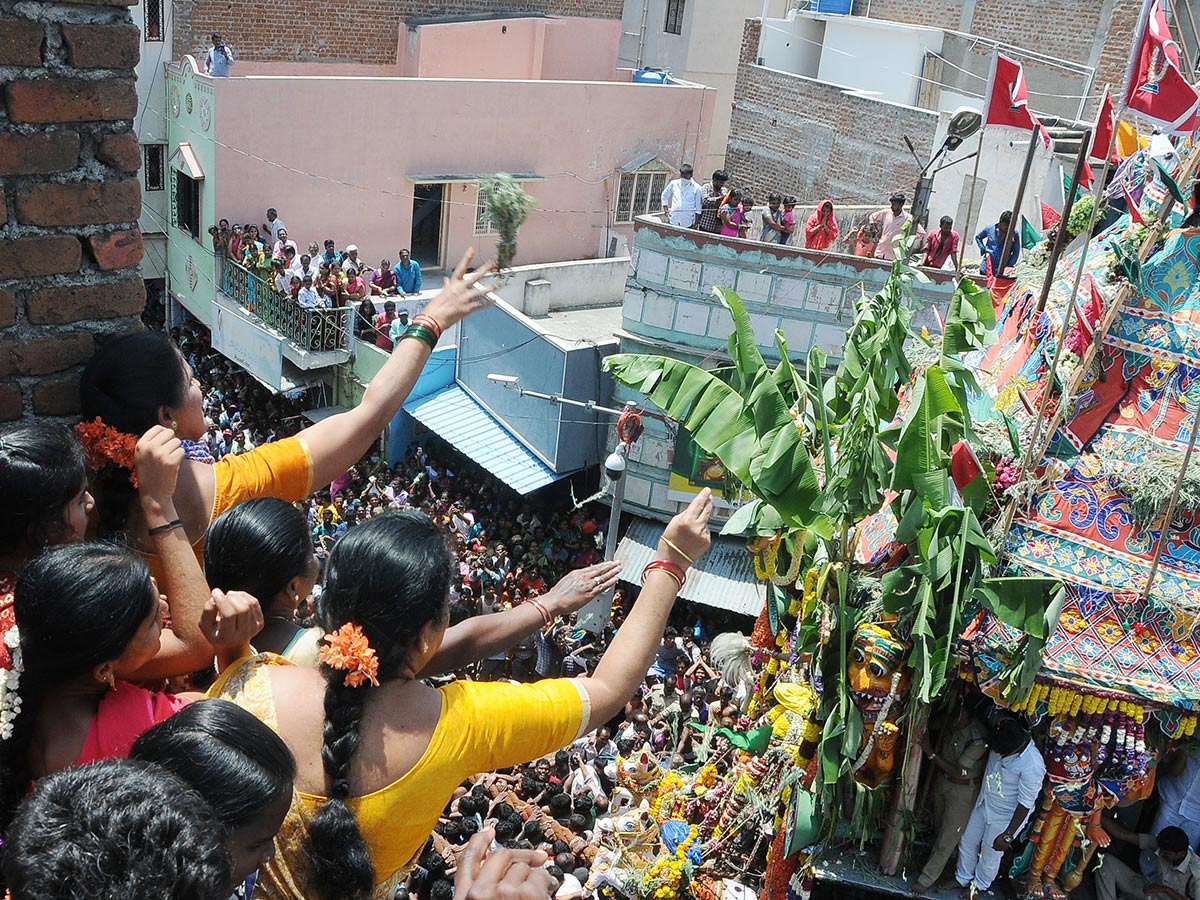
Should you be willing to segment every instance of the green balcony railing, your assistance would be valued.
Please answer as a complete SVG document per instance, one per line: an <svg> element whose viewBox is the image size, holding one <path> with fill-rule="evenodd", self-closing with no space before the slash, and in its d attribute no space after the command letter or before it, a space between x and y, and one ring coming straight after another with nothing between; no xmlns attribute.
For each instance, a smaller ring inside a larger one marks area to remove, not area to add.
<svg viewBox="0 0 1200 900"><path fill-rule="evenodd" d="M221 291L300 348L312 351L351 350L349 323L353 323L354 311L352 307L313 309L301 308L289 294L281 293L272 285L241 265L225 257L218 257Z"/></svg>

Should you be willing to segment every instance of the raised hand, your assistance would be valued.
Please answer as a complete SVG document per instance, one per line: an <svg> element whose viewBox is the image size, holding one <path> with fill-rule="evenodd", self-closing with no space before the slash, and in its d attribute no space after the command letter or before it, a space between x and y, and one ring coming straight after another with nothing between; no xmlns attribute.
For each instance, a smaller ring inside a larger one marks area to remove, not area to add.
<svg viewBox="0 0 1200 900"><path fill-rule="evenodd" d="M242 591L225 592L214 589L201 615L200 626L207 639L219 656L224 652L246 648L253 637L261 631L264 623L263 615L258 599Z"/></svg>
<svg viewBox="0 0 1200 900"><path fill-rule="evenodd" d="M711 490L705 487L686 508L670 520L659 543L659 556L672 559L685 569L698 560L708 549L711 543L708 523L713 511L713 499Z"/></svg>
<svg viewBox="0 0 1200 900"><path fill-rule="evenodd" d="M175 491L179 471L185 456L182 444L171 429L156 424L138 440L135 449L135 469L138 479L139 495L146 501L153 501L156 505L163 506L170 504Z"/></svg>
<svg viewBox="0 0 1200 900"><path fill-rule="evenodd" d="M564 616L582 609L586 604L616 585L623 566L619 561L605 561L584 568L571 571L565 575L540 599L554 615Z"/></svg>
<svg viewBox="0 0 1200 900"><path fill-rule="evenodd" d="M494 828L483 828L471 838L458 860L454 886L454 900L549 900L558 886L543 866L547 859L546 852L531 850L490 850L495 834Z"/></svg>
<svg viewBox="0 0 1200 900"><path fill-rule="evenodd" d="M470 273L466 272L474 257L474 248L469 248L456 265L451 275L445 278L443 288L429 303L424 312L432 317L445 329L456 323L486 304L488 292L498 285L482 281L486 276L495 271L496 265L494 260Z"/></svg>

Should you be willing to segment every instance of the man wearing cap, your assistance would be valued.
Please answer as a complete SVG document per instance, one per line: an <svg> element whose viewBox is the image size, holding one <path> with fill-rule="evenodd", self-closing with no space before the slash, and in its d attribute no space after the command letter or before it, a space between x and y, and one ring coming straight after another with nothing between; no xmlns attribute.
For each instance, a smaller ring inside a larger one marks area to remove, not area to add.
<svg viewBox="0 0 1200 900"><path fill-rule="evenodd" d="M213 77L228 77L230 73L230 68L234 63L233 53L224 42L219 34L213 33L211 37L212 45L207 52L204 64L206 73Z"/></svg>
<svg viewBox="0 0 1200 900"><path fill-rule="evenodd" d="M361 272L364 267L362 261L358 257L358 248L356 244L348 244L342 262L342 269L345 271L352 267Z"/></svg>
<svg viewBox="0 0 1200 900"><path fill-rule="evenodd" d="M880 235L874 254L875 258L890 261L895 259L894 239L900 235L905 225L912 220L911 213L904 210L906 195L898 191L890 197L890 208L878 210L870 216L870 222L879 225ZM910 236L917 236L923 239L924 234L919 225L915 224ZM920 248L922 243L918 242L915 247Z"/></svg>
<svg viewBox="0 0 1200 900"><path fill-rule="evenodd" d="M1200 860L1190 847L1187 834L1180 828L1171 825L1158 832L1157 836L1129 832L1113 820L1106 817L1102 825L1113 837L1138 845L1142 850L1155 851L1155 869L1153 877L1148 879L1125 864L1112 853L1104 854L1095 871L1095 886L1099 900L1117 900L1122 897L1138 900L1200 900Z"/></svg>

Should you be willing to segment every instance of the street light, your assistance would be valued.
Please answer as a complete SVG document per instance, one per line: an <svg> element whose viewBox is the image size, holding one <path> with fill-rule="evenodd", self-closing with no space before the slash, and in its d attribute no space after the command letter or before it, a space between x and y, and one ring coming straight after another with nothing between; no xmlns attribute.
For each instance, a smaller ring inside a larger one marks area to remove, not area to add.
<svg viewBox="0 0 1200 900"><path fill-rule="evenodd" d="M627 458L630 442L620 440L604 461L605 472L609 482L607 489L611 496L610 516L605 545L605 558L611 560L615 553L625 487L624 473L627 467ZM556 404L578 407L618 417L637 408L636 404L628 400L620 410L601 406L592 400L580 401L531 390L521 386L519 377L496 373L487 373L488 381L501 385L506 389L516 389L521 397L529 396ZM577 615L580 626L594 633L602 631L611 610L614 592L610 590L589 602Z"/></svg>
<svg viewBox="0 0 1200 900"><path fill-rule="evenodd" d="M931 196L934 176L943 169L974 157L977 154L971 154L934 169L933 168L946 153L956 150L964 140L977 132L983 123L981 113L969 107L960 107L951 118L947 130L947 134L940 148L927 163L923 164L915 190L911 210L914 221L921 222L927 214L929 201ZM922 162L908 136L903 139L919 164Z"/></svg>

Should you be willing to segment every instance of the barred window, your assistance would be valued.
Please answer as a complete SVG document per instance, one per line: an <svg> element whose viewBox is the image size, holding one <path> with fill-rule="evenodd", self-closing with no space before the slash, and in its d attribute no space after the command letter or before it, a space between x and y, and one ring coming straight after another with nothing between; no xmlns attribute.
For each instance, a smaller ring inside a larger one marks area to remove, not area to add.
<svg viewBox="0 0 1200 900"><path fill-rule="evenodd" d="M164 0L143 0L144 6L144 22L143 39L147 42L160 42L164 40L163 30L164 8Z"/></svg>
<svg viewBox="0 0 1200 900"><path fill-rule="evenodd" d="M661 196L666 186L668 178L667 173L656 171L641 171L622 174L618 190L615 224L629 224L637 216L661 210Z"/></svg>
<svg viewBox="0 0 1200 900"><path fill-rule="evenodd" d="M664 28L665 33L680 35L682 31L682 26L685 0L667 0L666 13Z"/></svg>
<svg viewBox="0 0 1200 900"><path fill-rule="evenodd" d="M477 191L477 201L476 205L474 235L480 235L496 234L497 230L488 210L487 201L487 193L481 185Z"/></svg>
<svg viewBox="0 0 1200 900"><path fill-rule="evenodd" d="M174 203L176 226L188 232L194 238L199 240L201 233L200 182L179 171L173 170L175 182Z"/></svg>
<svg viewBox="0 0 1200 900"><path fill-rule="evenodd" d="M143 166L145 187L147 192L164 190L164 173L165 145L159 144L148 144L143 146L144 162Z"/></svg>

